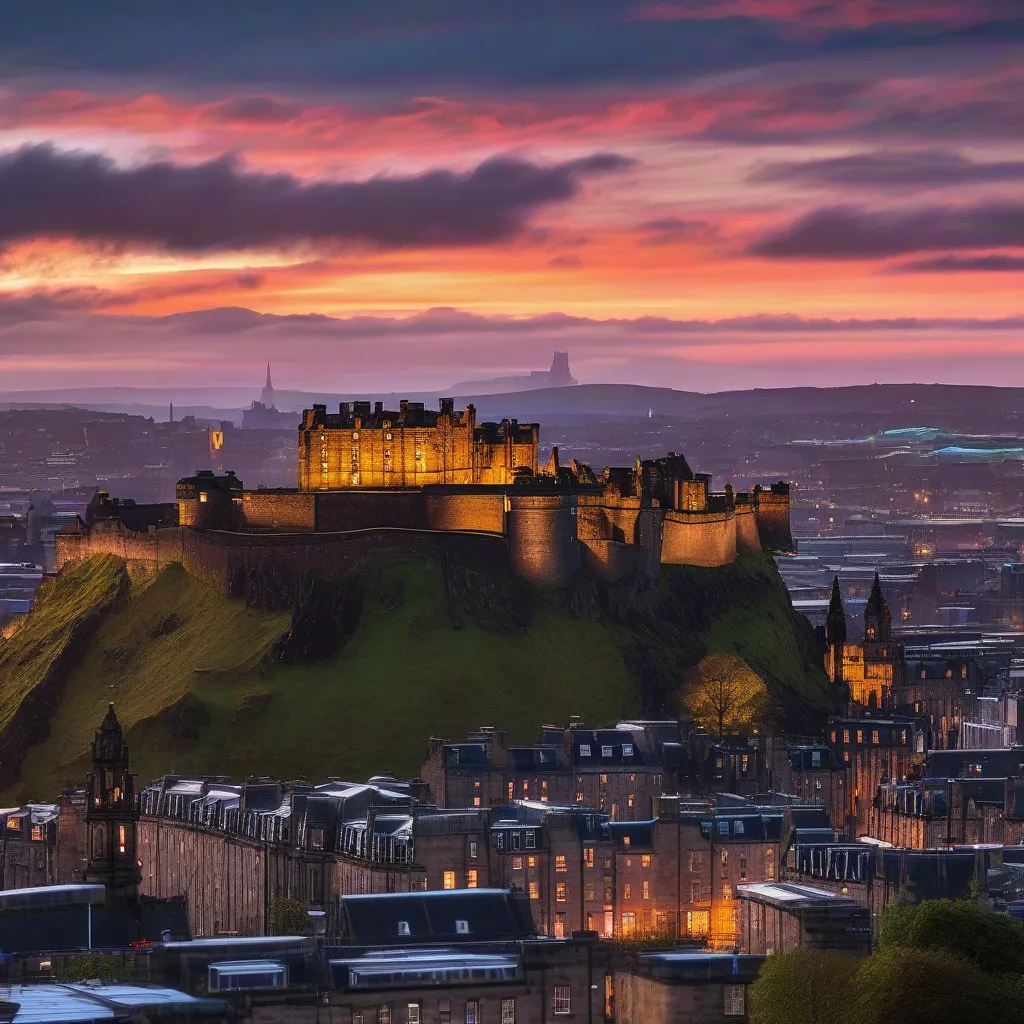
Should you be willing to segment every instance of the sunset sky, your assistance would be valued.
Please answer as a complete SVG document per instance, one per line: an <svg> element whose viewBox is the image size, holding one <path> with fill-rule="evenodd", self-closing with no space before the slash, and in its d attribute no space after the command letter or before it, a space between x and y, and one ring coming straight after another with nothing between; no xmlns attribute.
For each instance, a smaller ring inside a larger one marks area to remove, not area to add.
<svg viewBox="0 0 1024 1024"><path fill-rule="evenodd" d="M0 34L0 391L82 385L258 385L268 358L280 387L351 391L442 388L451 381L547 367L552 349L569 347L574 374L583 382L631 382L693 389L920 380L1024 385L1024 12L1021 0L404 0L96 1L12 6Z"/></svg>

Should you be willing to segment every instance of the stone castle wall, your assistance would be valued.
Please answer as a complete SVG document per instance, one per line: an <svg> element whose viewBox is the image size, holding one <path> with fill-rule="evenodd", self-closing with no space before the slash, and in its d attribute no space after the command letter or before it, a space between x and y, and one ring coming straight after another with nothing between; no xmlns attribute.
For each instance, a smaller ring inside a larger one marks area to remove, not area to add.
<svg viewBox="0 0 1024 1024"><path fill-rule="evenodd" d="M282 530L290 532L315 531L317 517L316 494L289 490L257 490L243 492L241 503L237 507L239 529L257 531Z"/></svg>
<svg viewBox="0 0 1024 1024"><path fill-rule="evenodd" d="M740 505L735 509L736 521L736 541L738 554L759 552L763 550L759 529L757 510L753 505Z"/></svg>
<svg viewBox="0 0 1024 1024"><path fill-rule="evenodd" d="M442 493L428 489L424 495L427 527L436 530L471 531L504 535L506 527L505 519L506 499L504 491Z"/></svg>
<svg viewBox="0 0 1024 1024"><path fill-rule="evenodd" d="M168 565L182 561L182 536L186 532L179 528L166 528L144 533L129 530L118 520L106 520L94 524L90 529L56 534L56 567L58 572L66 562L84 560L97 555L113 555L125 560L130 573L153 574Z"/></svg>
<svg viewBox="0 0 1024 1024"><path fill-rule="evenodd" d="M663 563L715 567L732 563L737 558L737 516L731 512L689 512L667 511L665 515L661 559Z"/></svg>
<svg viewBox="0 0 1024 1024"><path fill-rule="evenodd" d="M351 489L347 491L324 492L315 495L316 511L316 528L318 532L331 533L352 530L374 529L379 527L400 529L423 530L428 528L422 490L373 490Z"/></svg>
<svg viewBox="0 0 1024 1024"><path fill-rule="evenodd" d="M510 495L510 507L507 517L509 552L513 570L519 576L536 586L546 589L557 589L567 586L580 568L580 547L577 536L577 497L574 493L532 495L520 494Z"/></svg>
<svg viewBox="0 0 1024 1024"><path fill-rule="evenodd" d="M795 547L791 532L790 509L790 495L787 487L782 489L763 490L759 492L757 502L757 515L759 535L765 549L772 551L794 551Z"/></svg>

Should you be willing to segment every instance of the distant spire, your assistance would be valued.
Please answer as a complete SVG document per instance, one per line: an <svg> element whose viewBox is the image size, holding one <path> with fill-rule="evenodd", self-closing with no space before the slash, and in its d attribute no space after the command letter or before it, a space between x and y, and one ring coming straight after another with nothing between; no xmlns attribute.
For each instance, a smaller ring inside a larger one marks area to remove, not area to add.
<svg viewBox="0 0 1024 1024"><path fill-rule="evenodd" d="M826 638L831 645L841 647L846 641L847 637L845 613L838 576L836 574L833 581L832 590L826 622Z"/></svg>
<svg viewBox="0 0 1024 1024"><path fill-rule="evenodd" d="M271 366L268 360L267 367L266 383L265 387L269 390L273 390L273 387L271 377Z"/></svg>
<svg viewBox="0 0 1024 1024"><path fill-rule="evenodd" d="M261 402L267 409L276 408L275 401L275 394L273 384L272 384L270 363L268 362L267 366L266 383L261 394Z"/></svg>

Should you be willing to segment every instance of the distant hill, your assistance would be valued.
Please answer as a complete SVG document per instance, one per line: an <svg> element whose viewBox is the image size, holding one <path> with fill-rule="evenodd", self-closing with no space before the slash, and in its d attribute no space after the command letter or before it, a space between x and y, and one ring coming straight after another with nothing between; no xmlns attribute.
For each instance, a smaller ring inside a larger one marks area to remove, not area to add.
<svg viewBox="0 0 1024 1024"><path fill-rule="evenodd" d="M357 621L346 631L337 654L316 662L285 663L285 639L292 627L292 613L255 610L221 596L173 565L148 580L131 580L121 560L107 556L68 566L42 589L32 613L10 640L0 642L0 784L7 800L54 799L65 782L84 778L93 729L112 700L132 745L135 768L145 780L168 771L322 779L330 775L360 778L384 771L415 775L432 734L456 737L485 723L507 728L513 741L529 741L544 722L564 723L574 713L593 725L677 706L681 675L709 650L733 650L765 677L781 718L803 732L822 722L827 706L827 681L819 666L809 624L795 614L772 560L752 555L720 570L665 566L662 613L629 623L611 619L587 590L553 595L532 592L516 581L496 574L464 601L460 567L429 562L398 563L359 582Z"/></svg>

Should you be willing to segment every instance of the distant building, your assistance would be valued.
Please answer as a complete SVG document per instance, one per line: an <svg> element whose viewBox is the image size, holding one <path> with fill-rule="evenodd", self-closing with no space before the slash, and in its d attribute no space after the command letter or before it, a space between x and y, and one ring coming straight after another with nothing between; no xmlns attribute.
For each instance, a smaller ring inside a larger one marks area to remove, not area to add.
<svg viewBox="0 0 1024 1024"><path fill-rule="evenodd" d="M526 375L506 376L488 379L463 381L453 384L448 390L453 394L474 395L578 386L578 381L571 375L568 351L556 351L553 355L552 363L550 369L533 371Z"/></svg>
<svg viewBox="0 0 1024 1024"><path fill-rule="evenodd" d="M270 365L268 362L266 380L259 401L253 401L250 407L242 412L242 429L282 430L294 428L298 424L299 418L298 413L282 412L277 409L275 390L272 382Z"/></svg>

